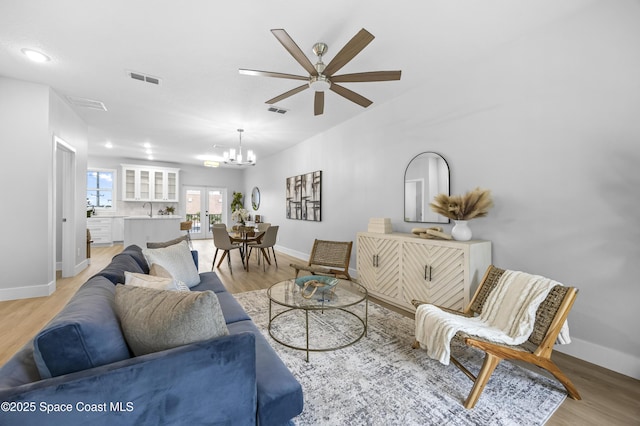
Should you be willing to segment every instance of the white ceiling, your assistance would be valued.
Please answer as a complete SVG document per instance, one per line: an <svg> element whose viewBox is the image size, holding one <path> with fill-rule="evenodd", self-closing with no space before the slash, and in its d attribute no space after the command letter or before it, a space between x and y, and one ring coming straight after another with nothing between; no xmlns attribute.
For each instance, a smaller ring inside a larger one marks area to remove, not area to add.
<svg viewBox="0 0 640 426"><path fill-rule="evenodd" d="M62 97L72 96L102 101L108 112L73 107L89 127L89 155L146 159L144 143L151 144L154 160L202 165L203 156L220 157L225 147L238 146L238 128L244 128L243 147L255 150L258 161L366 111L359 106L329 91L325 97L325 115L313 116L313 92L308 89L275 105L289 111L285 115L269 112L264 101L300 85L300 81L239 75L238 68L245 68L305 75L303 68L289 55L269 30L283 27L315 64L311 47L320 40L330 47L324 58L325 64L363 27L373 34L376 39L339 72L344 73L380 70L402 70L401 81L343 84L373 101L370 109L447 71L563 16L568 15L596 0L440 0L352 1L248 0L224 3L210 0L119 0L99 1L77 0L1 0L0 5L0 75L49 85ZM53 60L41 65L28 61L20 49L33 48L48 54ZM159 87L129 79L127 69L161 78ZM108 140L115 146L111 150L103 147Z"/></svg>

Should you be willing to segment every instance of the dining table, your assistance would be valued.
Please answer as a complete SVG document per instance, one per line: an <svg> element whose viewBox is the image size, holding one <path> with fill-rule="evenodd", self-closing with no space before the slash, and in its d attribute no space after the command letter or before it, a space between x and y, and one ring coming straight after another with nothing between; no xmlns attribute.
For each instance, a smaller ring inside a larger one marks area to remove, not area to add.
<svg viewBox="0 0 640 426"><path fill-rule="evenodd" d="M231 242L234 243L238 243L242 244L242 255L245 262L244 266L246 271L249 271L249 266L248 249L250 244L255 242L260 243L261 240L264 233L262 232L258 233L254 230L248 230L232 230L230 234Z"/></svg>

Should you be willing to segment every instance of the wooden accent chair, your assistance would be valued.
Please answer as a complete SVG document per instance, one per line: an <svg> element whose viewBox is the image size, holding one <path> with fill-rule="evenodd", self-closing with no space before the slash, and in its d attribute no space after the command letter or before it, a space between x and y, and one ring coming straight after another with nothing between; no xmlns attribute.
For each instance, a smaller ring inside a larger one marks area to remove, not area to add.
<svg viewBox="0 0 640 426"><path fill-rule="evenodd" d="M301 270L307 271L317 275L332 275L336 277L340 276L350 280L349 267L351 253L353 241L344 242L320 240L316 239L308 262L307 264L291 263L290 266L294 268L296 273L296 278Z"/></svg>
<svg viewBox="0 0 640 426"><path fill-rule="evenodd" d="M457 360L451 355L451 361L455 365L475 383L464 403L465 408L470 409L474 407L486 385L491 375L501 360L519 360L533 364L550 372L565 388L570 398L577 400L581 398L575 386L551 359L551 354L556 340L575 300L578 291L576 288L557 285L549 293L536 312L536 318L533 332L522 345L512 346L493 342L460 332L453 338L460 338L467 345L476 348L485 352L485 358L477 377L468 370ZM472 300L462 313L444 308L440 308L449 312L470 317L480 314L491 290L495 287L505 270L491 265L487 270ZM416 308L424 302L413 299L412 303ZM413 348L420 348L418 341L413 344Z"/></svg>

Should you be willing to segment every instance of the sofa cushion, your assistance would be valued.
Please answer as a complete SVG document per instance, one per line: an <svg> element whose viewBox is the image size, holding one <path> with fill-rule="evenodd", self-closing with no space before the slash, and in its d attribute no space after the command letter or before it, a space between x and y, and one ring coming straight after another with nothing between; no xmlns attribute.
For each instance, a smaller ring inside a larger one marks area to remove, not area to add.
<svg viewBox="0 0 640 426"><path fill-rule="evenodd" d="M132 351L137 356L226 335L228 332L216 294L210 291L200 292L179 292L153 289L149 288L118 285L116 289L115 302L116 311L121 322L124 336Z"/></svg>
<svg viewBox="0 0 640 426"><path fill-rule="evenodd" d="M183 241L165 248L151 249L143 249L143 253L149 266L156 263L162 266L170 273L172 277L183 282L190 287L197 286L200 282L200 277L190 250L186 241Z"/></svg>
<svg viewBox="0 0 640 426"><path fill-rule="evenodd" d="M130 353L121 330L114 306L115 288L109 280L103 277L93 277L82 286L58 315L39 332L34 339L34 359L41 377L48 378L107 364L129 358Z"/></svg>
<svg viewBox="0 0 640 426"><path fill-rule="evenodd" d="M112 262L94 276L101 276L106 278L114 284L123 283L125 282L125 276L124 272L126 271L138 273L146 273L140 266L138 262L131 255L121 253L113 257ZM148 266L147 271L148 273Z"/></svg>
<svg viewBox="0 0 640 426"><path fill-rule="evenodd" d="M125 254L131 256L139 265L143 273L149 273L149 265L148 265L140 247L136 245L130 245L125 248L120 254Z"/></svg>
<svg viewBox="0 0 640 426"><path fill-rule="evenodd" d="M204 272L200 274L200 282L197 286L191 287L191 291L201 291L210 290L216 293L226 292L227 290L215 272Z"/></svg>
<svg viewBox="0 0 640 426"><path fill-rule="evenodd" d="M168 241L162 242L147 242L145 246L149 249L165 248L179 243L183 241L187 241L187 236L185 235Z"/></svg>
<svg viewBox="0 0 640 426"><path fill-rule="evenodd" d="M303 411L303 392L301 386L262 334L253 321L239 321L228 325L229 333L233 335L249 331L255 335L257 395L258 403L258 424L266 425L270 424L274 425L285 424Z"/></svg>

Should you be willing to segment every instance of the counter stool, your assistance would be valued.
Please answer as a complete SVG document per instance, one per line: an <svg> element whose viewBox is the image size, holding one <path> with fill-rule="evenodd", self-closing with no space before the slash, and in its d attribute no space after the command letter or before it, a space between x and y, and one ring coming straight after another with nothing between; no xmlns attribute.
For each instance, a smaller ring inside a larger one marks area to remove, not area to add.
<svg viewBox="0 0 640 426"><path fill-rule="evenodd" d="M190 231L192 227L193 222L191 221L180 222L180 230L182 231L186 231L187 241L189 245L189 247L193 247L192 246L190 235Z"/></svg>

